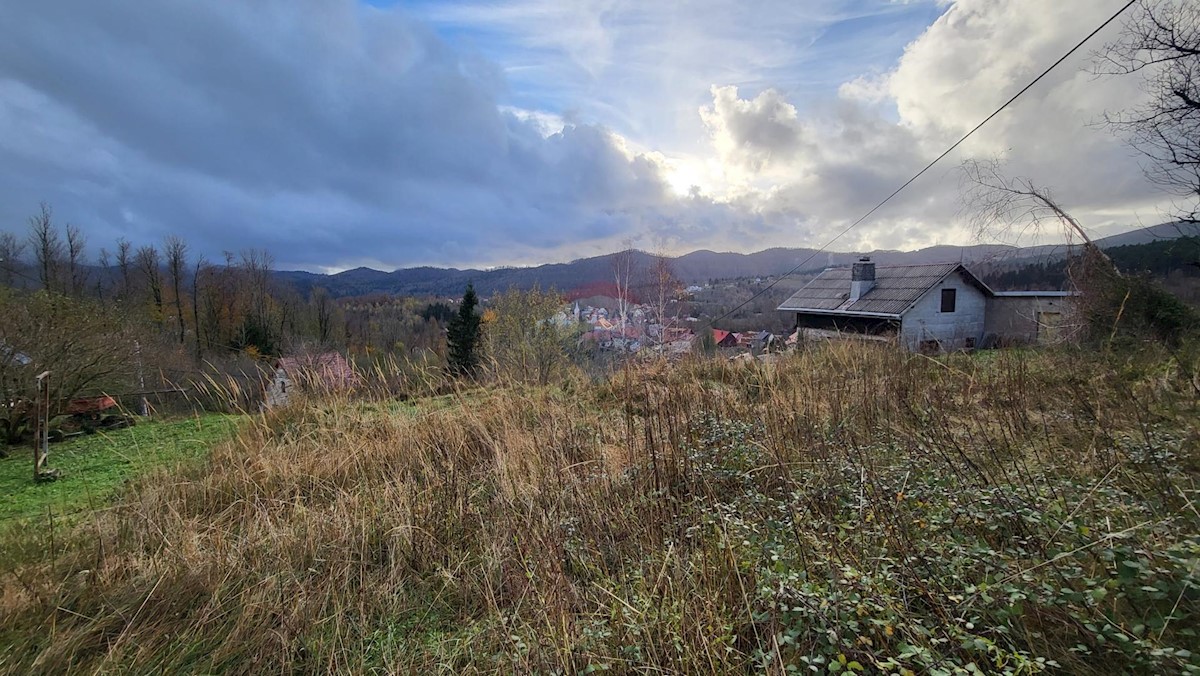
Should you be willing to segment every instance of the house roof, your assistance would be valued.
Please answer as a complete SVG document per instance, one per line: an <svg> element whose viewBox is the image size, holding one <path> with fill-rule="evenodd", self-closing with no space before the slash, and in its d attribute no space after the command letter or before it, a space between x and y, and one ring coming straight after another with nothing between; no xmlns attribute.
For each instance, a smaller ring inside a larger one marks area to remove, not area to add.
<svg viewBox="0 0 1200 676"><path fill-rule="evenodd" d="M730 332L722 330L714 329L712 330L714 342L719 344L727 338L730 334Z"/></svg>
<svg viewBox="0 0 1200 676"><path fill-rule="evenodd" d="M850 301L851 269L847 267L826 269L776 309L784 311L815 312L813 313L898 317L908 310L912 304L954 272L961 270L969 281L991 296L992 291L960 263L946 263L900 266L880 266L876 268L874 286L856 301Z"/></svg>
<svg viewBox="0 0 1200 676"><path fill-rule="evenodd" d="M331 387L344 387L357 384L360 379L349 363L340 353L334 352L300 355L280 358L275 366L294 376L306 375L319 380L323 385Z"/></svg>

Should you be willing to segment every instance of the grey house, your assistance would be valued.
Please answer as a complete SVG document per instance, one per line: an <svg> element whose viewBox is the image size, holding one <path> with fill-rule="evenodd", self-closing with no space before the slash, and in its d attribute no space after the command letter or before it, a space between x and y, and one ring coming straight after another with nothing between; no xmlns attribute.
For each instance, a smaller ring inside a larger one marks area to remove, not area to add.
<svg viewBox="0 0 1200 676"><path fill-rule="evenodd" d="M877 336L891 336L909 350L941 351L1000 345L1058 341L1066 337L1072 306L1072 292L1053 291L994 292L961 263L949 263L878 267L866 256L849 268L828 268L777 308L781 311L794 312L801 335L822 335L829 331Z"/></svg>

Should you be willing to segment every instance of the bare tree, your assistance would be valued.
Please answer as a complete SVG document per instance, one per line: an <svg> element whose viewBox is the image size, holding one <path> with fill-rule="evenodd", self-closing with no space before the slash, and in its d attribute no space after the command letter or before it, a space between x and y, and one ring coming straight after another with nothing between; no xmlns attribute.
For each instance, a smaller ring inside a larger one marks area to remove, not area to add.
<svg viewBox="0 0 1200 676"><path fill-rule="evenodd" d="M123 238L118 240L117 247L116 260L121 280L121 289L119 295L120 298L124 299L129 297L131 289L132 247L131 243L127 240Z"/></svg>
<svg viewBox="0 0 1200 676"><path fill-rule="evenodd" d="M183 281L185 274L187 251L186 245L182 239L172 235L167 238L164 245L174 301L176 319L178 327L178 340L181 345L185 342L185 326L182 295Z"/></svg>
<svg viewBox="0 0 1200 676"><path fill-rule="evenodd" d="M239 342L254 346L265 353L272 353L280 348L281 333L277 332L271 293L271 269L275 261L267 250L249 249L241 253L240 269L241 283L245 285L248 296L248 315L241 329L243 334Z"/></svg>
<svg viewBox="0 0 1200 676"><path fill-rule="evenodd" d="M57 231L52 223L52 209L45 203L41 203L39 213L29 219L30 229L29 241L34 253L35 259L42 288L48 290L56 290L63 253L63 244Z"/></svg>
<svg viewBox="0 0 1200 676"><path fill-rule="evenodd" d="M195 332L195 347L197 362L201 361L202 355L202 345L200 311L201 279L204 273L206 273L209 267L203 255L197 258L193 274L192 305L193 324Z"/></svg>
<svg viewBox="0 0 1200 676"><path fill-rule="evenodd" d="M616 287L618 306L618 311L621 316L621 328L623 333L624 331L629 310L630 298L630 287L634 274L634 269L636 265L636 252L632 247L632 240L624 240L625 249L610 256L609 260Z"/></svg>
<svg viewBox="0 0 1200 676"><path fill-rule="evenodd" d="M676 317L670 315L669 304L677 300L682 289L682 284L676 274L670 258L666 254L664 244L660 242L656 247L652 260L649 272L650 289L655 307L656 320L662 329L659 338L660 342L665 342L668 329L674 326Z"/></svg>
<svg viewBox="0 0 1200 676"><path fill-rule="evenodd" d="M107 249L102 247L99 252L97 259L97 263L103 272L96 276L95 293L97 298L103 300L105 290L106 282L111 282L112 255Z"/></svg>
<svg viewBox="0 0 1200 676"><path fill-rule="evenodd" d="M963 194L966 207L974 213L974 226L981 239L997 234L1023 236L1041 231L1047 222L1056 224L1068 238L1077 237L1084 241L1083 252L1070 258L1068 271L1072 284L1082 295L1076 302L1080 324L1074 329L1111 342L1118 333L1133 335L1151 335L1168 342L1178 339L1183 327L1188 326L1194 314L1152 280L1122 274L1108 256L1092 242L1081 225L1055 201L1048 189L1036 185L1029 179L1004 176L997 162L967 161L963 166L967 182Z"/></svg>
<svg viewBox="0 0 1200 676"><path fill-rule="evenodd" d="M161 258L158 250L153 245L147 245L139 248L135 256L136 265L146 283L155 311L154 319L161 326L163 319L163 289L161 273Z"/></svg>
<svg viewBox="0 0 1200 676"><path fill-rule="evenodd" d="M328 291L322 287L315 287L311 293L310 301L314 309L317 325L317 337L320 345L325 346L331 343L333 335L334 312L336 308L335 304Z"/></svg>
<svg viewBox="0 0 1200 676"><path fill-rule="evenodd" d="M17 278L20 274L21 258L25 249L25 243L19 240L15 234L5 232L0 234L0 284L7 286L14 286Z"/></svg>
<svg viewBox="0 0 1200 676"><path fill-rule="evenodd" d="M204 345L210 349L216 345L229 343L232 338L232 329L233 313L229 311L242 307L242 301L239 286L234 279L235 270L230 266L231 256L227 256L225 266L206 266L200 269L200 274L205 281L202 287L197 283L196 293L201 297L198 306L200 318L197 333L203 333Z"/></svg>
<svg viewBox="0 0 1200 676"><path fill-rule="evenodd" d="M1140 0L1127 20L1120 38L1106 46L1097 56L1095 72L1105 75L1140 76L1149 101L1131 110L1105 115L1110 127L1127 138L1131 146L1146 156L1150 162L1145 168L1147 178L1184 199L1176 208L1178 219L1188 222L1200 222L1200 5L1191 0Z"/></svg>
<svg viewBox="0 0 1200 676"><path fill-rule="evenodd" d="M0 441L15 442L27 433L35 399L34 376L45 370L52 370L51 415L58 415L67 402L81 394L118 391L130 381L129 330L115 314L101 311L94 302L53 294L21 294L0 288L0 344L6 347L0 351L0 401L10 402L10 406L0 407Z"/></svg>
<svg viewBox="0 0 1200 676"><path fill-rule="evenodd" d="M66 228L67 275L71 293L76 296L82 296L86 287L88 274L85 264L85 258L86 238L80 229L76 226L67 223Z"/></svg>
<svg viewBox="0 0 1200 676"><path fill-rule="evenodd" d="M1106 261L1110 260L1093 242L1079 222L1059 205L1048 188L1036 185L1027 177L1011 177L1004 174L1000 160L971 160L962 163L964 178L962 193L964 206L970 215L976 237L981 240L997 238L1015 245L1022 240L1041 234L1047 221L1057 225L1068 240L1078 237L1084 244L1085 248L1093 251Z"/></svg>

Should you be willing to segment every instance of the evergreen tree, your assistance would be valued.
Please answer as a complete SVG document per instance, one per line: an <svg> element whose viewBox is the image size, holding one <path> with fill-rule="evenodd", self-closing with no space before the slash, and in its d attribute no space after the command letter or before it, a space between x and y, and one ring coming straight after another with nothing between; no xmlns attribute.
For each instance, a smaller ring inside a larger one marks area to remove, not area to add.
<svg viewBox="0 0 1200 676"><path fill-rule="evenodd" d="M450 322L447 330L448 346L448 359L450 370L457 375L472 375L478 364L476 349L480 335L480 318L475 312L478 301L473 285L469 283L462 299L458 313Z"/></svg>

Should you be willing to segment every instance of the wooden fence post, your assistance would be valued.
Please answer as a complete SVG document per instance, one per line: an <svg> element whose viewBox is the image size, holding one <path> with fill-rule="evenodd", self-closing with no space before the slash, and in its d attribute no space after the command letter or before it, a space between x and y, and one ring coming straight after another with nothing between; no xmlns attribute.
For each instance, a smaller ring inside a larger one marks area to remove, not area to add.
<svg viewBox="0 0 1200 676"><path fill-rule="evenodd" d="M56 473L45 469L48 459L48 445L50 392L49 381L50 371L45 371L36 377L37 387L37 396L35 424L34 463L34 481L41 481L56 478Z"/></svg>

